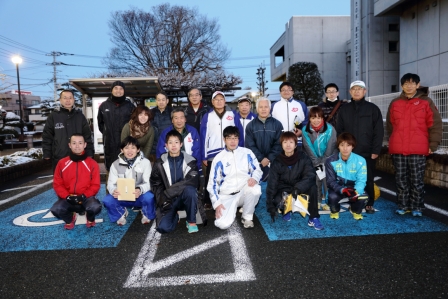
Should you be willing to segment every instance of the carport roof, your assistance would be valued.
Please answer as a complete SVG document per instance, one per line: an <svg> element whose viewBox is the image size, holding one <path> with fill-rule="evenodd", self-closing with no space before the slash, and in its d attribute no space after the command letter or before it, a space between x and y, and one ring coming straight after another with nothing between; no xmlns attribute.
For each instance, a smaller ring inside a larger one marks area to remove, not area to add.
<svg viewBox="0 0 448 299"><path fill-rule="evenodd" d="M158 92L162 90L162 88L158 81L158 77L119 77L115 78L87 78L71 79L69 80L70 84L83 94L88 94L91 98L96 97L109 97L111 94L111 87L113 82L118 81L122 81L125 85L125 94L127 97L140 98L146 98L155 97Z"/></svg>

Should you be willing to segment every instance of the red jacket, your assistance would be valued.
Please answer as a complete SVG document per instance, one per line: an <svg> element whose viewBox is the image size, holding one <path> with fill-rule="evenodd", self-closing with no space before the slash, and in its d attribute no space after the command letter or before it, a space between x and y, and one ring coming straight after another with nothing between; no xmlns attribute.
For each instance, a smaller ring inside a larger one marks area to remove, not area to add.
<svg viewBox="0 0 448 299"><path fill-rule="evenodd" d="M79 195L83 194L87 197L91 197L96 195L100 188L100 177L99 166L92 158L88 157L85 160L77 162L72 161L69 156L67 156L59 161L54 172L53 187L58 197L66 199L65 198L71 194Z"/></svg>
<svg viewBox="0 0 448 299"><path fill-rule="evenodd" d="M423 87L418 89L416 95L409 99L402 93L399 98L393 99L389 106L386 121L387 130L390 136L389 143L389 154L395 154L410 155L412 154L429 156L429 149L436 152L438 144L442 141L442 122L441 117L433 102L428 96L428 87Z"/></svg>

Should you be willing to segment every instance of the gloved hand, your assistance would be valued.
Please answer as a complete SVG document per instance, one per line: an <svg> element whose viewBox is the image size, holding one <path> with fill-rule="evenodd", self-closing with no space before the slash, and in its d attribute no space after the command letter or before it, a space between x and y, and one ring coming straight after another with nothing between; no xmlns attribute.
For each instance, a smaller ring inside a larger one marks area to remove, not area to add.
<svg viewBox="0 0 448 299"><path fill-rule="evenodd" d="M292 193L293 200L297 199L297 197L301 192L296 188L295 187Z"/></svg>
<svg viewBox="0 0 448 299"><path fill-rule="evenodd" d="M275 220L276 216L277 216L277 213L275 209L276 208L272 208L269 210L270 218L271 216L271 220L274 224Z"/></svg>
<svg viewBox="0 0 448 299"><path fill-rule="evenodd" d="M354 196L358 194L356 192L353 188L344 188L341 190L341 194L346 196L349 197L349 198Z"/></svg>
<svg viewBox="0 0 448 299"><path fill-rule="evenodd" d="M314 170L318 171L319 170L323 172L323 166L324 165L320 164L314 168L316 169Z"/></svg>
<svg viewBox="0 0 448 299"><path fill-rule="evenodd" d="M66 197L66 201L71 204L73 205L77 205L78 203L78 196L76 195L70 195Z"/></svg>
<svg viewBox="0 0 448 299"><path fill-rule="evenodd" d="M82 204L86 199L86 196L83 194L79 195L77 197L78 204Z"/></svg>

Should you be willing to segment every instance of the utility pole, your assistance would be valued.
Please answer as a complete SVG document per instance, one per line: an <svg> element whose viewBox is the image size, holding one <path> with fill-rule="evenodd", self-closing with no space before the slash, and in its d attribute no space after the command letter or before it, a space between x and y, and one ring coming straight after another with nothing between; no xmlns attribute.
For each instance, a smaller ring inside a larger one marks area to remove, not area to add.
<svg viewBox="0 0 448 299"><path fill-rule="evenodd" d="M257 84L259 92L259 96L265 96L265 92L268 88L264 85L268 83L267 79L265 82L265 72L266 68L263 66L263 62L257 70L257 80L258 80Z"/></svg>
<svg viewBox="0 0 448 299"><path fill-rule="evenodd" d="M56 56L60 56L65 54L64 53L53 51L45 56L53 56L53 63L47 64L48 65L53 65L53 74L54 92L54 101L56 102L58 98L57 95L57 77L56 75L57 71L56 66L62 64L61 62L57 62L56 60Z"/></svg>

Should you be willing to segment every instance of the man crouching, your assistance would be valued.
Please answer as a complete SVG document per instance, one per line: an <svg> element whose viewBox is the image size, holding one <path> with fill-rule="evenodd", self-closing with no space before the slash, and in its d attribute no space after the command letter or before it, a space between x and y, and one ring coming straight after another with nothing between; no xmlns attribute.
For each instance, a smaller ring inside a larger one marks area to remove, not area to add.
<svg viewBox="0 0 448 299"><path fill-rule="evenodd" d="M223 132L223 138L225 145L225 149L220 152L214 159L211 168L210 177L207 186L215 213L215 225L222 229L226 229L231 226L236 216L236 211L238 207L243 207L242 222L245 228L251 228L254 226L253 221L253 214L261 194L261 188L259 184L262 174L262 172L259 166L259 162L251 150L243 147L238 147L239 135L239 131L237 127L233 126L227 126Z"/></svg>
<svg viewBox="0 0 448 299"><path fill-rule="evenodd" d="M194 233L199 231L196 223L196 216L198 208L198 204L201 205L198 201L197 189L199 185L199 179L197 163L193 157L181 151L183 137L177 130L171 130L166 134L165 141L165 146L168 152L163 154L156 161L150 179L151 189L153 190L157 203L156 219L157 229L158 233L167 233L174 230L179 220L178 211L185 210L187 215L186 227L189 233ZM205 217L206 216L202 215L204 225L206 224Z"/></svg>
<svg viewBox="0 0 448 299"><path fill-rule="evenodd" d="M85 151L86 143L82 134L75 133L70 138L68 145L71 151L70 155L62 159L58 162L54 173L53 186L56 193L60 200L54 203L50 210L54 216L65 221L64 228L70 230L74 228L77 217L77 213L86 213L87 222L86 223L87 229L96 225L95 216L101 212L102 208L101 203L95 197L100 188L100 177L99 166L92 158L88 157Z"/></svg>

